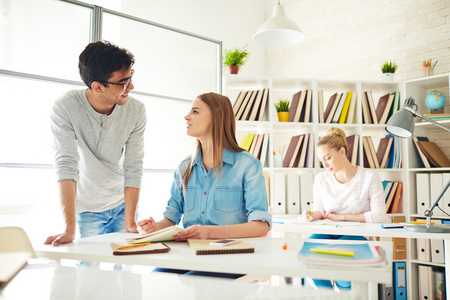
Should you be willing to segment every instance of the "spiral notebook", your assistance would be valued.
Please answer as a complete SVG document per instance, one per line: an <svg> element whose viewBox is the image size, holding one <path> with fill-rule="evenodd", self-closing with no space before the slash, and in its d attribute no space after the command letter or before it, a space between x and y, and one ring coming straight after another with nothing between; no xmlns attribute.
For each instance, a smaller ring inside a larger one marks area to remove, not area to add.
<svg viewBox="0 0 450 300"><path fill-rule="evenodd" d="M211 242L220 241L218 240L209 240L193 239L189 239L188 244L191 248L195 250L196 255L204 255L225 254L248 253L254 253L255 249L250 245L244 242L240 241L237 243L225 246L214 246L210 245Z"/></svg>

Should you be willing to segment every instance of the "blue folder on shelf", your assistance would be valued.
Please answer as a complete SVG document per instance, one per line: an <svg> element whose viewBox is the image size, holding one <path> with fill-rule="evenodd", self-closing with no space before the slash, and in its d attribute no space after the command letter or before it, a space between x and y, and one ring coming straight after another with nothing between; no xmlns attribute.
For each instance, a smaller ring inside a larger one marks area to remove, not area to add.
<svg viewBox="0 0 450 300"><path fill-rule="evenodd" d="M393 262L393 279L394 291L395 299L398 300L406 300L407 298L407 288L406 267L406 262Z"/></svg>

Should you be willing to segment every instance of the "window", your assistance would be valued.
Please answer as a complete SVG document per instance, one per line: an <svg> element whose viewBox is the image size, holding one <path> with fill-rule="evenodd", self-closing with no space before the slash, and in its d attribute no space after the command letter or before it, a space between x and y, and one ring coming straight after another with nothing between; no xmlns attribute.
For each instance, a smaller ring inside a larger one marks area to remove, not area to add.
<svg viewBox="0 0 450 300"><path fill-rule="evenodd" d="M5 45L0 53L0 87L2 91L0 117L0 137L2 144L0 151L0 178L2 185L0 192L0 226L13 225L24 227L32 238L41 242L49 235L63 229L57 187L52 167L53 153L51 148L50 111L54 101L69 90L85 88L78 75L78 57L90 40L105 39L130 50L136 57L133 96L145 104L147 115L145 142L144 174L140 202L140 215L160 218L166 206L173 178L173 172L182 159L191 153L194 148L194 139L187 137L184 118L194 97L205 92L221 92L221 43L114 11L83 3L70 1L23 0L2 2L5 13L0 18L0 44Z"/></svg>

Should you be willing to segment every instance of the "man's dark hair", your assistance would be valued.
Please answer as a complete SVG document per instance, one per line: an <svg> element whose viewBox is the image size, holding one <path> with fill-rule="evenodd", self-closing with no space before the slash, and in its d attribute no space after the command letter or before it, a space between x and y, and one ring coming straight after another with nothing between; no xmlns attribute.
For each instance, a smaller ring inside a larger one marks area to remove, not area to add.
<svg viewBox="0 0 450 300"><path fill-rule="evenodd" d="M134 64L134 55L127 50L119 47L107 41L97 41L89 44L79 56L79 71L81 78L88 88L91 89L92 82L97 81L103 83L107 81L111 77L113 72L124 70L126 70Z"/></svg>

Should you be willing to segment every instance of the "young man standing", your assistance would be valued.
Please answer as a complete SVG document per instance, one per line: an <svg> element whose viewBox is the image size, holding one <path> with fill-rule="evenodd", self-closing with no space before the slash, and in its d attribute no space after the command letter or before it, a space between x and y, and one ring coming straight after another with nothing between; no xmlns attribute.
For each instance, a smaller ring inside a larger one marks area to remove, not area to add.
<svg viewBox="0 0 450 300"><path fill-rule="evenodd" d="M75 237L77 223L82 237L120 231L137 232L136 223L136 213L143 171L144 137L146 118L144 105L127 94L134 88L132 81L134 57L130 52L105 41L90 43L79 57L79 73L87 89L70 91L56 101L53 107L51 118L54 141L55 165L64 219L66 228L63 233L47 237L45 243L57 246L62 243L71 243Z"/></svg>

